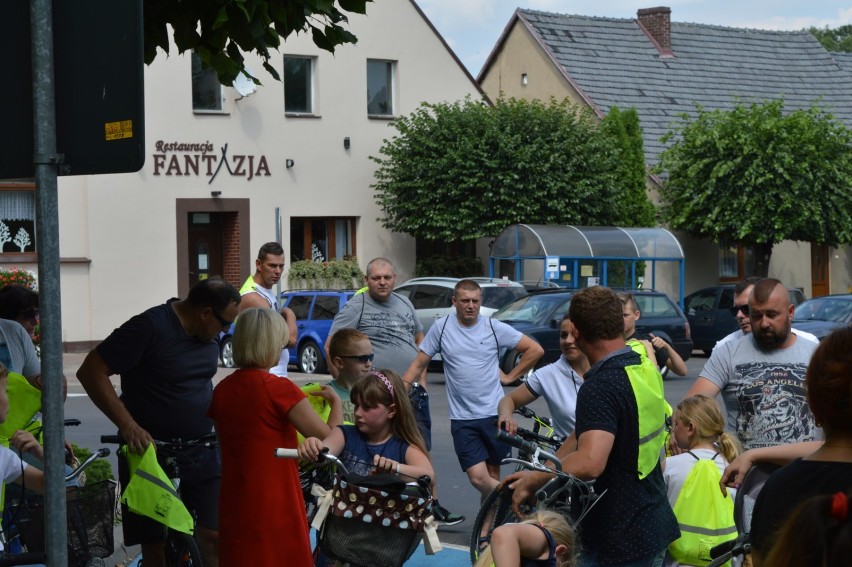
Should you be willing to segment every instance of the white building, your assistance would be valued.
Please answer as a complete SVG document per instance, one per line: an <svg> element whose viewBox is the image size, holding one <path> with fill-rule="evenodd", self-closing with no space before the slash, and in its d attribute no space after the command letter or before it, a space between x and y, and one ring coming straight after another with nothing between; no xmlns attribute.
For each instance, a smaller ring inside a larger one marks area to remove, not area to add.
<svg viewBox="0 0 852 567"><path fill-rule="evenodd" d="M420 104L483 96L472 78L413 0L368 3L366 16L350 15L350 27L359 43L339 47L334 55L316 48L308 33L290 37L271 62L285 80L283 84L269 77L257 57L246 56L247 66L263 83L252 96L242 97L233 88L221 88L194 68L192 55L161 55L145 71L145 166L133 174L63 177L59 179L60 238L63 340L67 348L86 348L99 341L129 317L173 296L182 296L198 278L219 273L237 286L252 272L258 246L276 238L277 222L281 227L281 241L290 260L318 255L327 260L355 253L363 267L370 258L384 255L395 261L401 281L414 273L414 238L385 231L376 220L382 214L373 197L373 161L384 139L393 136L392 118L414 111ZM0 184L0 212L24 208L23 219L9 223L13 236L21 225L32 231L33 184ZM0 254L0 264L36 269L35 246L20 248L8 241Z"/></svg>

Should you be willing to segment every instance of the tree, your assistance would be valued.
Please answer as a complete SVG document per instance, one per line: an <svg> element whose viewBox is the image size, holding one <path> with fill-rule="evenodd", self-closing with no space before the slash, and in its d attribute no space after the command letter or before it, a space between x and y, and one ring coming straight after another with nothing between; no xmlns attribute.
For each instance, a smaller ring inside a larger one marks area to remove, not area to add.
<svg viewBox="0 0 852 567"><path fill-rule="evenodd" d="M661 190L662 216L671 228L683 230L697 238L731 239L758 246L757 275L765 275L772 246L783 240L808 241L835 246L852 242L852 132L819 107L785 113L783 100L748 105L738 104L730 111L708 111L698 106L695 118L684 114L679 122L662 140L673 144L661 153L658 171L668 176Z"/></svg>
<svg viewBox="0 0 852 567"><path fill-rule="evenodd" d="M11 242L12 238L11 239L10 231L8 225L4 222L0 220L0 252L2 252L6 242Z"/></svg>
<svg viewBox="0 0 852 567"><path fill-rule="evenodd" d="M831 29L827 27L821 29L814 27L809 28L810 33L829 51L840 52L852 52L852 25L844 25L835 29Z"/></svg>
<svg viewBox="0 0 852 567"><path fill-rule="evenodd" d="M28 232L22 227L20 227L13 241L15 245L17 245L22 253L24 252L26 247L31 244L31 241Z"/></svg>
<svg viewBox="0 0 852 567"><path fill-rule="evenodd" d="M606 225L636 223L636 218L625 214L625 200L637 198L624 192L617 174L621 150L607 128L602 127L589 109L553 100L548 103L503 98L490 106L469 98L454 103L424 104L410 115L401 117L392 123L398 134L382 144L379 157L370 156L378 165L374 187L376 200L385 215L379 220L385 228L430 240L450 241L496 236L508 225L515 223Z"/></svg>
<svg viewBox="0 0 852 567"><path fill-rule="evenodd" d="M193 49L198 54L205 68L215 68L221 84L230 85L241 72L260 83L245 70L243 53L256 52L263 60L263 66L276 80L280 80L279 74L269 62L270 49L276 49L290 34L310 31L314 42L317 46L333 53L337 45L357 42L357 38L343 27L348 22L345 12L366 14L366 0L145 0L144 5L145 63L150 64L155 60L159 47L168 55L170 46L168 25L172 28L174 41L180 54Z"/></svg>

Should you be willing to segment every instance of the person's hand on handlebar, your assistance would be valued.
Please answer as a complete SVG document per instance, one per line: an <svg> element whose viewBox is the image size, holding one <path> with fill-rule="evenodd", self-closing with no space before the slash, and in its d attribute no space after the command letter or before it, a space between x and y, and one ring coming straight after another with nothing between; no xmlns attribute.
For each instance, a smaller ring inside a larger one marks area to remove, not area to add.
<svg viewBox="0 0 852 567"><path fill-rule="evenodd" d="M389 472L398 472L400 463L399 462L383 456L376 454L373 459L373 464L378 471Z"/></svg>
<svg viewBox="0 0 852 567"><path fill-rule="evenodd" d="M322 453L324 448L322 440L314 437L308 437L300 444L297 450L300 458L305 461L311 462L315 462L319 459L319 455Z"/></svg>
<svg viewBox="0 0 852 567"><path fill-rule="evenodd" d="M498 416L498 428L507 432L514 435L517 434L518 423L513 417L514 414L510 413L510 414Z"/></svg>
<svg viewBox="0 0 852 567"><path fill-rule="evenodd" d="M149 445L154 441L151 435L134 421L119 427L119 435L124 441L130 451L137 454L143 454Z"/></svg>
<svg viewBox="0 0 852 567"><path fill-rule="evenodd" d="M502 481L501 485L506 485L513 490L512 499L512 507L515 514L521 517L526 515L521 506L526 503L535 503L535 494L541 487L545 485L552 475L550 473L523 471L519 471L509 475Z"/></svg>

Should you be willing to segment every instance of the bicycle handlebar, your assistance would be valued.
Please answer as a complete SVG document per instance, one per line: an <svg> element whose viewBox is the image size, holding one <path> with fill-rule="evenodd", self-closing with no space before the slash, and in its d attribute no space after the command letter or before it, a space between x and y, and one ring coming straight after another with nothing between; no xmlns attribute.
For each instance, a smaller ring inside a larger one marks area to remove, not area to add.
<svg viewBox="0 0 852 567"><path fill-rule="evenodd" d="M560 459L551 453L543 450L536 444L530 441L526 441L521 437L514 435L502 430L498 430L496 437L498 441L502 441L518 449L520 451L532 455L530 462L521 461L526 467L535 469L539 460L543 458L552 462L556 470L561 471L562 468Z"/></svg>
<svg viewBox="0 0 852 567"><path fill-rule="evenodd" d="M88 466L92 464L95 460L106 457L110 455L110 450L107 448L101 448L96 450L93 454L88 457L70 474L65 477L65 482L71 482L81 475Z"/></svg>
<svg viewBox="0 0 852 567"><path fill-rule="evenodd" d="M208 433L197 438L188 440L184 440L178 439L170 441L155 440L154 438L153 442L156 447L170 448L189 447L194 447L203 446L207 447L216 445L216 437L215 433ZM120 435L102 435L100 439L102 443L122 445L127 444Z"/></svg>
<svg viewBox="0 0 852 567"><path fill-rule="evenodd" d="M278 458L299 458L297 449L293 448L275 448L274 451L274 456Z"/></svg>
<svg viewBox="0 0 852 567"><path fill-rule="evenodd" d="M349 472L344 464L340 461L338 457L328 452L328 448L324 447L318 456L317 462L324 464L330 463L339 467L343 474L347 474ZM276 458L299 458L297 449L291 448L276 448L273 453Z"/></svg>

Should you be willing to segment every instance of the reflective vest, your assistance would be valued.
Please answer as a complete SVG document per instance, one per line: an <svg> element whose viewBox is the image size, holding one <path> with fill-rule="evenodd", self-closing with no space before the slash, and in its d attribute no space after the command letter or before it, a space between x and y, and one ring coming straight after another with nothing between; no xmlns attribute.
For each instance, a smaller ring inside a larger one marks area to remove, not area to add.
<svg viewBox="0 0 852 567"><path fill-rule="evenodd" d="M6 420L0 426L0 443L9 448L10 439L17 430L24 430L32 432L39 431L38 437L40 442L42 436L40 432L41 424L39 420L41 407L41 391L30 384L23 375L15 372L9 372L7 383L7 396L9 400L9 408Z"/></svg>
<svg viewBox="0 0 852 567"><path fill-rule="evenodd" d="M314 383L309 383L300 387L301 391L305 394L313 410L319 415L323 422L327 423L330 415L331 406L323 397L310 395L310 392L317 391L322 389L322 385ZM297 430L297 441L300 445L304 439L303 435Z"/></svg>
<svg viewBox="0 0 852 567"><path fill-rule="evenodd" d="M128 467L131 472L130 479L120 499L133 512L150 518L174 530L189 534L194 533L194 519L180 499L174 485L159 465L157 461L154 445L150 443L145 452L141 455L130 452L125 444L121 450L128 463Z"/></svg>
<svg viewBox="0 0 852 567"><path fill-rule="evenodd" d="M666 442L666 418L671 415L671 406L665 401L662 377L659 371L646 355L640 354L640 364L625 367L634 395L637 404L639 427L639 447L637 468L640 480L646 478L656 467L659 462L662 450ZM639 346L644 354L644 347L640 342ZM634 345L630 345L634 351L639 352Z"/></svg>
<svg viewBox="0 0 852 567"><path fill-rule="evenodd" d="M684 483L673 509L678 521L681 533L681 537L669 546L669 552L674 559L682 564L701 566L707 565L711 561L710 548L735 538L738 532L733 517L734 503L729 493L723 496L719 488L721 474L716 463L712 459L701 459L689 452L697 460ZM727 562L726 566L730 567L731 562Z"/></svg>

